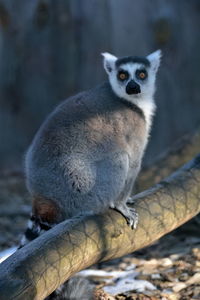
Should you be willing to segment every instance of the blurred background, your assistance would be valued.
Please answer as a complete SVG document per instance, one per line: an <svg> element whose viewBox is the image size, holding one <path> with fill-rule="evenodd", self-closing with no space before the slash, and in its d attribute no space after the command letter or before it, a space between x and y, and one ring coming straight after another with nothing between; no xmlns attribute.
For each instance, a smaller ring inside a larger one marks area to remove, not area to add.
<svg viewBox="0 0 200 300"><path fill-rule="evenodd" d="M192 132L200 123L200 0L194 0L139 0L28 0L0 0L0 170L22 167L24 154L35 133L43 120L54 107L63 99L82 90L90 88L99 83L107 77L103 69L100 53L107 51L117 56L134 55L146 55L160 48L163 52L163 59L158 75L156 101L158 107L152 132L152 136L147 151L144 164L149 164L162 152L186 133Z"/></svg>
<svg viewBox="0 0 200 300"><path fill-rule="evenodd" d="M27 192L22 171L25 152L33 137L46 116L64 99L78 92L95 86L107 78L102 63L101 52L110 52L117 56L135 55L144 56L158 49L162 49L163 57L158 74L156 95L157 111L143 165L147 167L186 133L189 137L185 145L180 143L177 151L173 150L168 159L162 159L145 171L141 172L134 192L142 191L167 176L199 152L200 142L200 0L56 0L0 0L0 251L18 244L26 227L31 209L31 199ZM179 275L184 275L180 281L186 280L196 273L198 277L200 265L200 239L199 235L200 215L151 246L134 253L133 260L126 257L112 263L111 270L124 270L124 264L138 264L136 257L141 257L140 269L145 259L153 258L155 268L156 281L152 281L153 277L140 277L156 284L160 291L168 290L166 282L179 284ZM191 290L184 289L176 295L169 298L165 295L160 298L155 297L151 299L200 299L199 276L196 286L192 285ZM168 260L162 261L156 266L155 262L157 257L164 257ZM170 254L178 253L180 260L179 264ZM106 266L98 264L99 269ZM199 127L197 134L192 134ZM151 275L147 266L147 274ZM186 193L186 198L191 194ZM163 270L159 270L159 264Z"/></svg>

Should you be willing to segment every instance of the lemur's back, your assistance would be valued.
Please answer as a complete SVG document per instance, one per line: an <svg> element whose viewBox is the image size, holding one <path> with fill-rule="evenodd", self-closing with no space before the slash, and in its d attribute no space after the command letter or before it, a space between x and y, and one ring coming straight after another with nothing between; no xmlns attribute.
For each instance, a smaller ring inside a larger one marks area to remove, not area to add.
<svg viewBox="0 0 200 300"><path fill-rule="evenodd" d="M47 119L41 127L28 151L26 158L26 169L27 185L33 199L33 213L24 236L21 242L21 247L61 221L77 215L89 213L102 213L105 209L114 208L122 213L131 227L136 228L138 217L134 209L127 204L135 179L139 171L155 109L154 99L155 83L156 74L160 63L161 52L157 51L145 57L131 57L118 58L108 53L104 53L104 68L108 75L109 82L70 98L61 104ZM76 278L72 278L53 293L46 299L83 299L84 294L88 300L93 299L93 289L81 278L77 283Z"/></svg>
<svg viewBox="0 0 200 300"><path fill-rule="evenodd" d="M26 172L28 188L33 197L33 207L34 213L38 214L45 221L55 223L85 211L100 212L103 208L108 208L111 203L118 195L124 187L123 172L125 178L129 168L134 168L136 174L140 166L141 154L141 149L145 147L147 136L144 118L142 111L135 106L119 99L112 91L108 82L89 91L81 93L65 101L52 113L39 130L27 154L26 161ZM133 130L136 126L140 130ZM122 168L122 173L117 171ZM124 166L124 160L127 160Z"/></svg>

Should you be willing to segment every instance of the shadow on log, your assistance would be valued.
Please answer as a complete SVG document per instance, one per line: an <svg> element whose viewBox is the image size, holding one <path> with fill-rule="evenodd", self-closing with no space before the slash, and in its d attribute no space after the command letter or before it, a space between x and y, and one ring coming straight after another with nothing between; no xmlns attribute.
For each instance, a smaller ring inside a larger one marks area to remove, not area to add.
<svg viewBox="0 0 200 300"><path fill-rule="evenodd" d="M44 298L48 295L67 279L77 272L97 262L116 258L132 252L148 245L167 233L179 226L194 216L200 211L200 154L198 156L175 173L154 187L134 197L136 201L135 206L139 214L139 223L137 229L133 230L128 227L123 216L114 210L110 210L104 214L100 215L80 217L65 221L56 226L51 230L19 250L13 255L1 264L0 273L0 290L1 300L25 300L33 299L40 300Z"/></svg>

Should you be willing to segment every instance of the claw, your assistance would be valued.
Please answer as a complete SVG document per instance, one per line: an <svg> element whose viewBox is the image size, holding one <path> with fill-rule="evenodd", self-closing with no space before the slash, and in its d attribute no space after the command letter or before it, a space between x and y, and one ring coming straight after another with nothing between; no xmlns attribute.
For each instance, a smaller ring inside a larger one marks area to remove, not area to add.
<svg viewBox="0 0 200 300"><path fill-rule="evenodd" d="M127 203L132 205L133 204L135 203L135 199L133 197L129 197L127 201Z"/></svg>
<svg viewBox="0 0 200 300"><path fill-rule="evenodd" d="M130 207L125 204L121 205L120 205L114 208L121 213L126 219L127 220L127 224L133 229L136 229L137 228L138 220L138 215L134 208Z"/></svg>
<svg viewBox="0 0 200 300"><path fill-rule="evenodd" d="M138 220L138 215L134 208L130 208L130 211L132 215L132 218L128 217L130 218L126 217L128 225L133 229L136 229L137 228Z"/></svg>

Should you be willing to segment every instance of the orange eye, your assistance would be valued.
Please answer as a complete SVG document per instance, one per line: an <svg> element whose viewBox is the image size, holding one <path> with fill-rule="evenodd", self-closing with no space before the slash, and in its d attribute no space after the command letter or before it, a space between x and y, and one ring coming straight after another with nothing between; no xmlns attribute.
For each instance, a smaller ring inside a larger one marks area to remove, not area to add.
<svg viewBox="0 0 200 300"><path fill-rule="evenodd" d="M125 73L121 73L119 76L120 79L123 80L127 77L126 76Z"/></svg>
<svg viewBox="0 0 200 300"><path fill-rule="evenodd" d="M137 79L138 78L140 80L145 80L148 76L148 74L146 70L144 69L140 70L142 69L138 69L138 71L137 69L135 74Z"/></svg>
<svg viewBox="0 0 200 300"><path fill-rule="evenodd" d="M123 81L127 79L128 78L128 74L125 72L119 72L118 74L118 78Z"/></svg>
<svg viewBox="0 0 200 300"><path fill-rule="evenodd" d="M146 74L144 72L140 72L139 75L140 80L141 79L145 79L146 78Z"/></svg>

